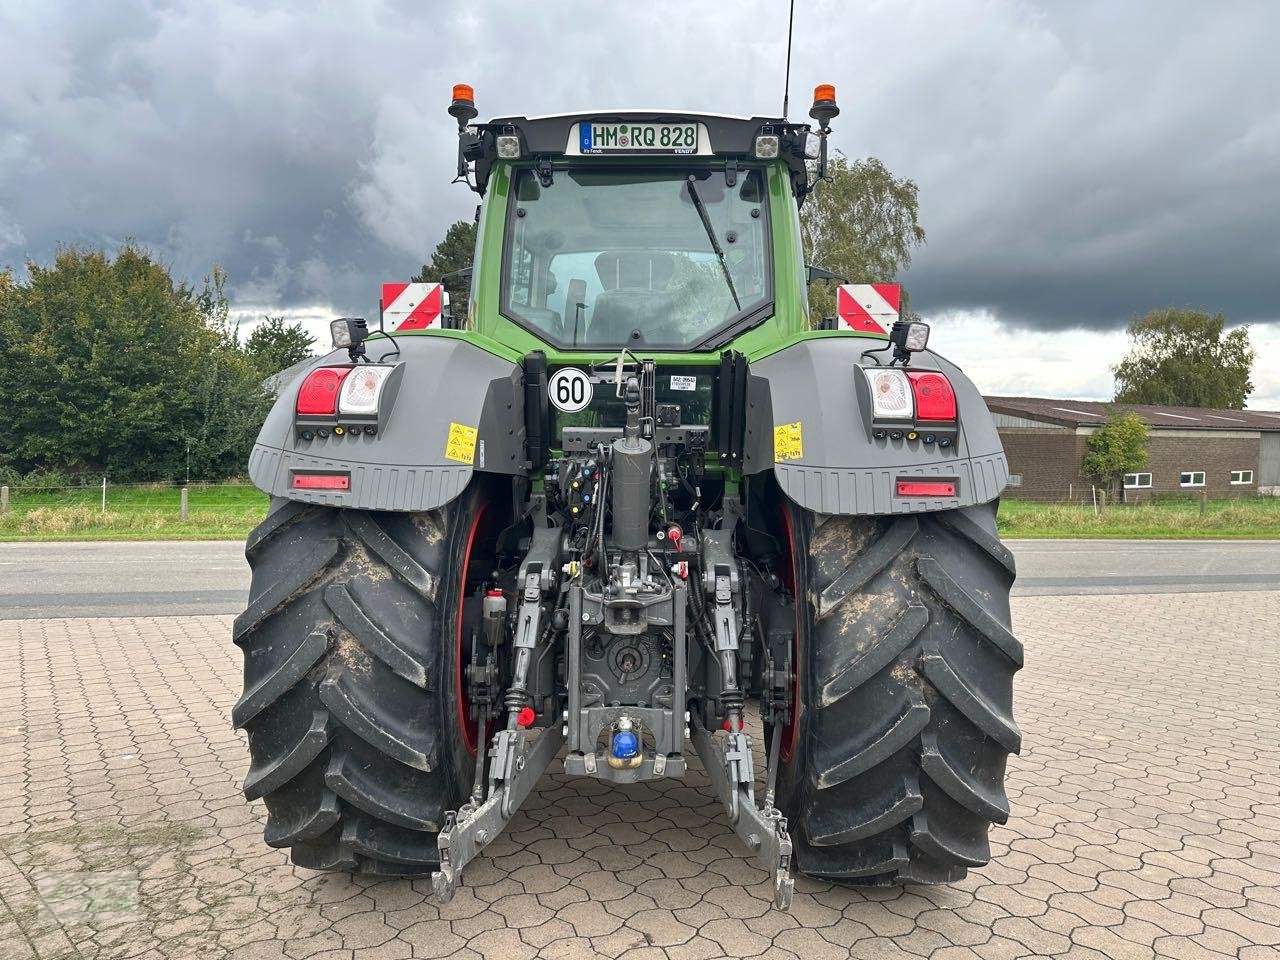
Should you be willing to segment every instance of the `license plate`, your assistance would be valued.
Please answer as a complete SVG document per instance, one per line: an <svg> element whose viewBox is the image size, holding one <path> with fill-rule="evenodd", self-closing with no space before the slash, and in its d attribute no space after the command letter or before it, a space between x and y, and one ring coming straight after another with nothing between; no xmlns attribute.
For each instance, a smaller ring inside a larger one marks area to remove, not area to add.
<svg viewBox="0 0 1280 960"><path fill-rule="evenodd" d="M698 127L697 123L677 124L633 124L580 122L580 147L583 154L631 153L695 154L698 146Z"/></svg>

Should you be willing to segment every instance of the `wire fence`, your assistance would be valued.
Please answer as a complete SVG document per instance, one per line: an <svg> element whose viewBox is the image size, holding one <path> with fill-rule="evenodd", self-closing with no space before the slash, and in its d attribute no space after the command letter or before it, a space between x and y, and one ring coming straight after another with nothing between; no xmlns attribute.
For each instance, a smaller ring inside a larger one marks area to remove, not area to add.
<svg viewBox="0 0 1280 960"><path fill-rule="evenodd" d="M266 506L268 497L247 481L211 481L118 483L105 478L96 482L52 485L26 481L0 486L0 513L47 508L95 508L100 512L182 511L184 502L190 510L239 512ZM1130 489L1123 492L1085 483L1050 489L1009 486L1002 495L1005 502L1075 506L1092 509L1162 506L1187 509L1254 502L1280 510L1280 487L1261 490L1251 486L1231 491Z"/></svg>
<svg viewBox="0 0 1280 960"><path fill-rule="evenodd" d="M1060 488L1030 488L1012 485L1006 488L1002 495L1003 501L1031 504L1070 506L1093 509L1128 508L1210 509L1233 505L1257 504L1263 509L1280 509L1280 488L1260 488L1252 485L1223 489L1192 488L1155 490L1151 488L1118 489L1083 483Z"/></svg>
<svg viewBox="0 0 1280 960"><path fill-rule="evenodd" d="M23 482L11 485L0 485L0 515L48 511L88 511L103 514L170 514L184 520L197 513L237 515L265 510L267 497L248 482L192 481L188 483L159 482L143 483L116 483L104 478L97 483L48 485L35 482Z"/></svg>
<svg viewBox="0 0 1280 960"><path fill-rule="evenodd" d="M241 538L264 518L269 498L247 481L196 481L188 482L115 483L106 478L95 483L47 484L33 477L10 486L0 485L0 539L72 538L105 536L143 539L153 537ZM1280 496L1266 496L1253 487L1236 491L1207 490L1127 490L1123 499L1095 484L1071 484L1065 488L1045 490L1014 486L1005 490L998 519L1004 532L1106 528L1178 530L1280 531Z"/></svg>

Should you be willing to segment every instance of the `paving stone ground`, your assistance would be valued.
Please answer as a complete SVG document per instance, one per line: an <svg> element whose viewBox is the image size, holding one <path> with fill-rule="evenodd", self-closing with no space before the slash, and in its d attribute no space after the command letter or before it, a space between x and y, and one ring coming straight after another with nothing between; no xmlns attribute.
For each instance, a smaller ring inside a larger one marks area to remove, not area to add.
<svg viewBox="0 0 1280 960"><path fill-rule="evenodd" d="M245 745L227 718L239 689L239 661L226 617L3 621L0 625L0 951L3 960L125 958L248 958L615 957L696 960L715 957L858 958L1228 958L1274 960L1280 953L1280 593L1025 598L1014 603L1028 663L1016 686L1025 750L1010 766L1011 822L993 833L994 862L953 886L858 891L800 879L791 913L772 911L764 873L745 860L698 771L683 783L619 788L549 776L507 833L465 875L465 887L449 906L434 903L428 881L364 880L302 871L261 842L263 808L243 802L238 785L247 765Z"/></svg>

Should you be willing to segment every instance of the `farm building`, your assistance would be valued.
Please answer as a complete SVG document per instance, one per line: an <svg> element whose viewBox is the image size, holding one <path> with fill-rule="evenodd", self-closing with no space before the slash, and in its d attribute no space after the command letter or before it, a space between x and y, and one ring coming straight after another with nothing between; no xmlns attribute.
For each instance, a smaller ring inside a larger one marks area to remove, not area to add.
<svg viewBox="0 0 1280 960"><path fill-rule="evenodd" d="M1107 421L1110 409L1136 412L1149 426L1148 464L1142 471L1124 477L1125 500L1146 499L1155 496L1207 496L1217 499L1280 493L1280 412L1114 404L1087 401L1017 397L986 397L1007 453L1011 475L1009 495L1038 501L1088 497L1091 481L1080 472L1088 437Z"/></svg>

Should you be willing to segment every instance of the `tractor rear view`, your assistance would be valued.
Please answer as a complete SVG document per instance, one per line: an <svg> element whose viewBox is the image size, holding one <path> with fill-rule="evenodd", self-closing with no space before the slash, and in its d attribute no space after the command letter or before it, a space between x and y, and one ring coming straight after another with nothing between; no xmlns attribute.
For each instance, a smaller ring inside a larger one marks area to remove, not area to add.
<svg viewBox="0 0 1280 960"><path fill-rule="evenodd" d="M1007 818L1004 765L1021 738L1012 716L1012 680L1023 654L1009 627L1013 559L996 535L995 510L1008 470L992 419L969 379L927 348L928 327L898 319L898 288L873 282L839 287L837 317L811 324L797 210L823 171L835 90L818 87L809 123L676 112L603 112L477 122L471 88L457 86L450 111L459 125L459 176L483 197L469 307L447 313L437 284L387 284L377 330L359 319L334 322L334 348L286 389L263 427L249 467L254 482L273 496L271 512L246 545L253 576L250 603L233 628L245 662L245 688L233 718L247 732L252 760L244 792L267 806L266 840L304 867L432 877L438 895L449 899L469 862L505 828L550 762L561 755L566 774L622 783L683 776L696 753L738 837L772 876L776 904L790 904L793 870L851 885L950 882L989 860L988 827ZM756 770L748 719L763 720L765 769Z"/></svg>

